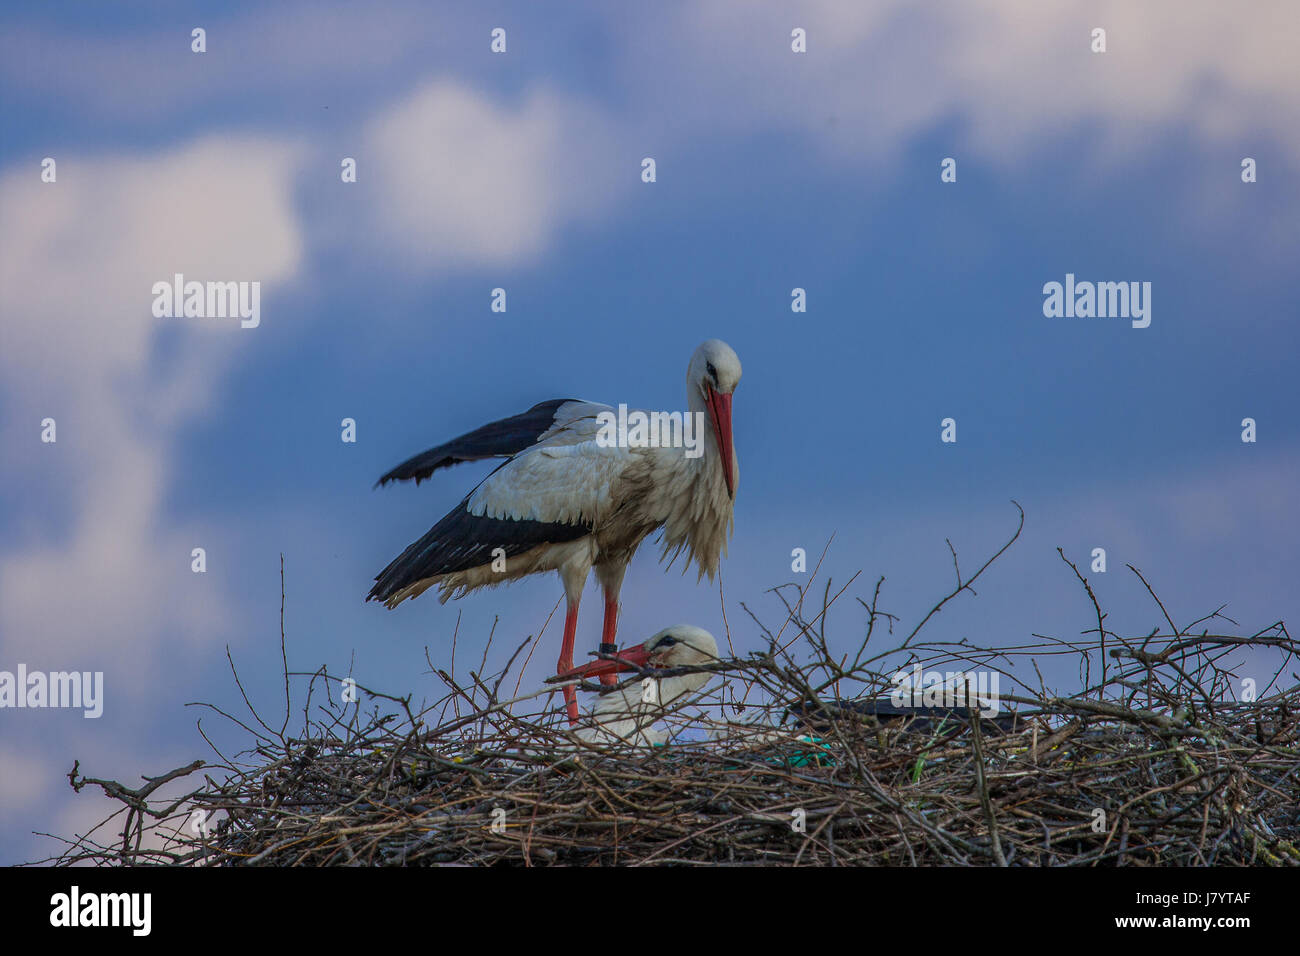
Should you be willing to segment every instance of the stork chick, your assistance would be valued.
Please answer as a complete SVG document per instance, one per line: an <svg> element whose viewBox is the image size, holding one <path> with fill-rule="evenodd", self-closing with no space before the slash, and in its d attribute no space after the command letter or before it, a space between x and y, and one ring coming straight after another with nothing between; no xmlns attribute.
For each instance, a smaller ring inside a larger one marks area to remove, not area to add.
<svg viewBox="0 0 1300 956"><path fill-rule="evenodd" d="M649 728L654 721L669 712L673 703L704 687L712 677L707 671L675 676L653 678L603 693L592 709L592 725L580 727L576 732L580 739L590 743L621 743L642 746L664 744L668 738L668 732ZM710 663L718 659L717 644L710 632L694 626L682 624L660 631L639 646L618 652L614 660L599 660L558 676L562 678L585 678L650 669L667 670Z"/></svg>

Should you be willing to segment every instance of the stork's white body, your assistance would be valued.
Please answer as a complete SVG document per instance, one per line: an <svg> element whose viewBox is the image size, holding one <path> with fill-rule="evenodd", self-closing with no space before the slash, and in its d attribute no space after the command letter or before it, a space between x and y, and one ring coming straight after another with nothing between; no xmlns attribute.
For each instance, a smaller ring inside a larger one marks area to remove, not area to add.
<svg viewBox="0 0 1300 956"><path fill-rule="evenodd" d="M535 443L488 476L466 499L463 510L477 518L585 526L590 532L570 541L541 543L506 559L504 571L490 561L459 571L428 576L394 593L385 603L391 608L437 584L442 602L482 587L495 585L544 571L559 571L569 592L580 592L593 567L605 589L617 591L629 560L647 535L663 527L663 558L685 549L701 575L715 576L733 526L733 503L717 461L720 454L714 432L707 429L707 453L691 459L682 447L617 447L598 443L599 416L614 409L598 403L572 401L558 407L555 425Z"/></svg>

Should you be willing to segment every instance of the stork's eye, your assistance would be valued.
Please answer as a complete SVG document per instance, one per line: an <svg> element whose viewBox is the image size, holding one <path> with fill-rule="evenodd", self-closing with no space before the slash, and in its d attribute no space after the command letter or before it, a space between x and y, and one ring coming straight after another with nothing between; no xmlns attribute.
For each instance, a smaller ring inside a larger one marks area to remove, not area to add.
<svg viewBox="0 0 1300 956"><path fill-rule="evenodd" d="M706 371L715 383L717 382L717 375L715 366L710 362L706 364Z"/></svg>
<svg viewBox="0 0 1300 956"><path fill-rule="evenodd" d="M669 647L674 645L678 642L675 638L669 635L662 638L657 645L657 648Z"/></svg>

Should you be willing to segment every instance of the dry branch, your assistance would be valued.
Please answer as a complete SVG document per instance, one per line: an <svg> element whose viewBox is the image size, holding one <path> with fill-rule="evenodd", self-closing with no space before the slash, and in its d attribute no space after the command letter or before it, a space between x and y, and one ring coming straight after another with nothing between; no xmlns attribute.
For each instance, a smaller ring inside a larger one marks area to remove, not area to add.
<svg viewBox="0 0 1300 956"><path fill-rule="evenodd" d="M879 623L897 620L879 608L880 583L866 608L865 632L845 654L831 646L826 612L842 593L825 584L817 614L804 615L811 582L790 599L777 588L786 616L775 631L756 622L767 649L712 665L713 684L660 722L677 733L670 746L645 750L598 750L580 745L547 701L553 686L502 701L497 694L524 644L499 674L434 672L443 696L415 712L409 700L366 690L363 703L343 704L325 671L307 675L302 729L293 736L255 716L250 751L205 767L204 781L179 798L158 796L161 786L198 772L198 763L151 779L140 789L69 774L74 786L96 785L128 813L122 836L107 846L79 836L52 862L121 865L752 864L805 865L1300 865L1300 692L1293 680L1297 647L1281 621L1252 635L1189 633L1219 612L1181 629L1145 581L1169 629L1127 638L1113 632L1087 579L1068 561L1094 607L1097 627L1086 640L997 648L921 640L922 627L1003 554L1015 536L973 574L956 585L898 646L878 650ZM1020 689L1000 699L1015 716L981 720L952 707L900 715L885 705L894 673L915 663L929 669L996 669ZM1031 688L1015 674L1046 654L1079 654L1085 676L1093 656L1106 662L1100 683L1069 694ZM1237 670L1247 654L1255 667L1267 655L1275 668L1258 701L1236 700ZM189 827L197 807L218 821L206 835Z"/></svg>

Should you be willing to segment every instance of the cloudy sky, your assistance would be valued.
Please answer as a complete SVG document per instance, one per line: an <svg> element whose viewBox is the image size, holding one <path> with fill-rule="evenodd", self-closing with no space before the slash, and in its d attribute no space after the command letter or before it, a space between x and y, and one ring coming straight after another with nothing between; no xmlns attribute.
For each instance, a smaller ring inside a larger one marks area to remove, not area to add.
<svg viewBox="0 0 1300 956"><path fill-rule="evenodd" d="M101 817L105 803L66 786L70 767L126 781L208 756L187 701L236 706L224 652L228 645L253 696L273 702L279 673L279 555L285 554L289 666L346 672L395 694L433 692L423 653L443 667L458 618L462 648L481 646L495 619L501 654L541 626L561 593L552 576L440 606L429 596L392 612L362 602L374 574L457 501L487 468L465 465L421 486L371 490L375 477L414 452L541 400L567 396L679 409L689 354L703 338L725 338L745 362L734 414L743 481L723 584L737 649L760 646L741 603L773 621L796 546L818 555L834 535L823 573L886 578L884 607L914 623L952 583L947 537L967 562L995 551L1025 507L1025 535L979 588L940 615L933 636L1017 644L1036 632L1070 638L1089 626L1090 607L1055 548L1081 562L1104 546L1110 570L1092 578L1117 630L1145 634L1162 619L1125 563L1140 567L1182 624L1223 605L1248 633L1300 611L1297 250L1300 239L1300 5L1203 1L733 2L639 4L395 3L32 5L0 16L0 669L104 671L105 713L0 710L0 862L39 858L54 848L31 831L71 832ZM658 567L649 547L628 572L621 635L634 640L681 621L722 631L719 591ZM261 324L153 316L151 286L174 275L261 283ZM1043 285L1077 279L1151 283L1151 323L1043 316ZM864 626L856 603L833 618L832 635L847 648ZM597 640L599 615L589 595L578 650ZM554 656L546 651L524 679L540 682ZM940 442L940 420L957 420L957 443ZM341 419L356 419L358 442L340 441ZM495 287L507 289L508 312L489 311ZM791 313L793 288L807 289L807 313ZM356 159L357 183L340 181L343 158ZM506 29L507 53L488 49L496 27ZM191 572L193 548L206 549L207 572ZM1243 417L1257 421L1257 442L1241 441ZM806 30L807 53L791 51L792 29ZM643 158L655 158L657 182L641 182ZM193 28L206 30L206 53L191 51ZM956 182L941 182L943 159L956 160ZM1242 182L1244 158L1255 159L1257 183ZM45 418L57 422L57 442L40 440Z"/></svg>

